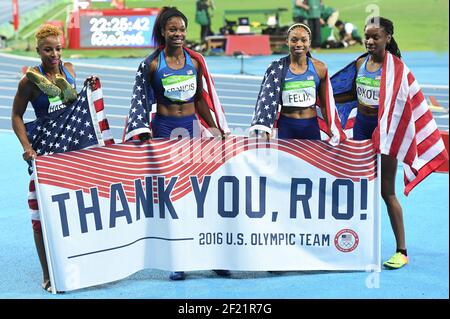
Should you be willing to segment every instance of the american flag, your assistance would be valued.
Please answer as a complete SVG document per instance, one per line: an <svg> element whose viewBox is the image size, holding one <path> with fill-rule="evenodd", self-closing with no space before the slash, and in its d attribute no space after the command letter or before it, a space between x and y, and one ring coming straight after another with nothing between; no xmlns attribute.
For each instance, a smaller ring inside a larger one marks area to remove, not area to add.
<svg viewBox="0 0 450 319"><path fill-rule="evenodd" d="M129 140L142 133L151 133L151 126L152 115L156 110L156 101L153 89L148 82L151 62L157 57L163 48L161 47L156 50L140 63L136 74L130 108L126 121L124 130L123 141ZM200 64L203 75L202 79L203 83L203 88L202 95L210 109L212 117L215 121L216 126L224 133L230 133L223 109L216 92L212 78L209 73L205 60L201 54L187 48L184 48L188 54ZM201 123L201 133L205 138L214 136L207 130L208 126L199 114L195 114Z"/></svg>
<svg viewBox="0 0 450 319"><path fill-rule="evenodd" d="M109 125L104 110L104 105L100 80L95 81L92 91L88 86L84 86L75 102L63 109L51 113L48 117L40 118L26 124L28 138L37 154L39 159L41 155L48 155L73 151L96 146L102 146L114 144L114 140L109 129ZM36 193L33 169L29 161L29 171L31 178L29 186L28 203L32 219L39 220L39 210Z"/></svg>
<svg viewBox="0 0 450 319"><path fill-rule="evenodd" d="M260 130L271 133L273 128L276 127L276 122L279 116L279 111L282 105L281 90L290 62L289 55L271 63L268 68L263 78L256 104L250 131ZM320 102L318 99L316 107L318 124L321 131L321 136L322 140L327 140L331 145L335 145L347 138L341 128L340 120L335 107L332 87L327 72L326 95L327 117L331 125L324 121L320 107Z"/></svg>
<svg viewBox="0 0 450 319"><path fill-rule="evenodd" d="M387 52L383 63L380 87L380 102L378 116L378 126L373 133L372 138L376 152L392 156L403 162L405 187L404 191L406 195L427 176L434 171L443 163L449 159L438 128L434 120L426 100L418 83L409 69L399 58ZM356 73L356 60L334 75L331 80L334 90L336 94L350 92ZM351 131L356 113L356 100L344 105L337 105L338 110L343 109L339 113L346 130ZM353 135L349 132L349 136Z"/></svg>
<svg viewBox="0 0 450 319"><path fill-rule="evenodd" d="M114 142L104 110L104 106L100 81L96 80L93 91L85 85L74 103L60 110L51 113L45 117L39 118L31 122L26 123L26 127L28 138L37 154L38 155L48 155L82 149L87 147L108 145Z"/></svg>
<svg viewBox="0 0 450 319"><path fill-rule="evenodd" d="M346 242L350 242L353 238L354 237L350 234L345 234L341 235L341 237L342 241Z"/></svg>

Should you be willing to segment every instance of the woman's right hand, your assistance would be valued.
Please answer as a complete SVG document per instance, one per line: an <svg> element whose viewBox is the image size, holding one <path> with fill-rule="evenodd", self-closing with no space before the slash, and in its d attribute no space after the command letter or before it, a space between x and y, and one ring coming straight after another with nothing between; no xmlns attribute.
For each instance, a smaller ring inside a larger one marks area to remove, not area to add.
<svg viewBox="0 0 450 319"><path fill-rule="evenodd" d="M30 146L30 147L25 148L23 153L22 156L25 161L27 161L34 160L37 156L37 154L34 149Z"/></svg>

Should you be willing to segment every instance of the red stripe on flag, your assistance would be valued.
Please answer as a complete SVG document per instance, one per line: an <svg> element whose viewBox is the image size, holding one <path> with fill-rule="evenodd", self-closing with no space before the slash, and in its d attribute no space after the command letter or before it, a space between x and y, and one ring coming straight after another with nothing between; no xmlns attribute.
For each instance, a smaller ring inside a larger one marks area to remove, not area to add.
<svg viewBox="0 0 450 319"><path fill-rule="evenodd" d="M410 88L411 84L415 82L415 78L413 74L410 72L409 71L407 75L408 85Z"/></svg>
<svg viewBox="0 0 450 319"><path fill-rule="evenodd" d="M30 209L35 210L39 210L38 205L38 203L36 199L29 199L28 201L28 205Z"/></svg>
<svg viewBox="0 0 450 319"><path fill-rule="evenodd" d="M405 134L410 123L412 115L412 109L411 111L409 96L404 106L403 107L403 111L400 119L394 134L393 140L390 148L390 152L389 152L391 156L397 157L400 147L405 137Z"/></svg>
<svg viewBox="0 0 450 319"><path fill-rule="evenodd" d="M34 180L30 180L29 187L29 191L31 192L35 192L35 184Z"/></svg>
<svg viewBox="0 0 450 319"><path fill-rule="evenodd" d="M414 124L415 124L415 128L417 133L421 131L426 125L432 121L434 121L432 114L428 109L418 120L417 118Z"/></svg>
<svg viewBox="0 0 450 319"><path fill-rule="evenodd" d="M414 138L411 142L408 149L407 153L405 155L403 162L409 165L412 165L417 155L417 150L416 139Z"/></svg>
<svg viewBox="0 0 450 319"><path fill-rule="evenodd" d="M417 145L417 153L420 158L427 150L428 150L434 145L440 141L441 137L440 131L436 127L436 130L431 133L427 138Z"/></svg>
<svg viewBox="0 0 450 319"><path fill-rule="evenodd" d="M425 99L424 95L423 95L422 91L418 91L412 98L411 101L412 109L414 110L418 107L420 107L422 103Z"/></svg>
<svg viewBox="0 0 450 319"><path fill-rule="evenodd" d="M397 101L397 97L399 93L402 82L402 77L404 68L404 64L402 63L400 59L399 59L394 56L391 57L393 57L394 67L394 75L393 92L392 96L391 103L389 106L389 110L387 124L387 131L389 131L392 119L392 116L395 109L395 102Z"/></svg>
<svg viewBox="0 0 450 319"><path fill-rule="evenodd" d="M446 150L444 150L431 160L427 162L427 164L422 167L419 171L415 172L416 177L412 180L407 180L407 183L405 183L405 187L404 194L407 196L411 190L425 178L430 174L433 172L444 163L447 161L448 163L448 156Z"/></svg>
<svg viewBox="0 0 450 319"><path fill-rule="evenodd" d="M441 131L441 136L443 140L447 154L448 157L449 151L449 132L445 131ZM448 158L442 165L437 168L436 172L440 172L447 173L449 172L449 163Z"/></svg>
<svg viewBox="0 0 450 319"><path fill-rule="evenodd" d="M99 122L99 126L101 131L109 130L109 125L107 119L104 119Z"/></svg>
<svg viewBox="0 0 450 319"><path fill-rule="evenodd" d="M109 145L113 145L115 143L114 139L109 139L104 141L107 146Z"/></svg>
<svg viewBox="0 0 450 319"><path fill-rule="evenodd" d="M94 105L96 112L100 112L104 110L104 103L103 98L99 98L101 99L98 99L94 101Z"/></svg>
<svg viewBox="0 0 450 319"><path fill-rule="evenodd" d="M355 121L355 117L348 119L346 123L345 129L350 129L354 127Z"/></svg>

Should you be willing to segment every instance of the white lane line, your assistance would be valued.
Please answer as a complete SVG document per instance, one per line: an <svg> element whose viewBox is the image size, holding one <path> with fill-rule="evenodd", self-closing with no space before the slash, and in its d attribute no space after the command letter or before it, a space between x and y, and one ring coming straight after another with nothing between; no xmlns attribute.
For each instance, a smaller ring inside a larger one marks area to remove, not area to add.
<svg viewBox="0 0 450 319"><path fill-rule="evenodd" d="M233 113L227 112L224 114L227 116L233 116L248 117L252 117L252 114L237 113Z"/></svg>
<svg viewBox="0 0 450 319"><path fill-rule="evenodd" d="M239 94L239 93L243 94L241 93L247 94L251 94L255 95L255 99L257 95L257 92L253 91L254 92L250 91L250 93L248 90L232 89L225 89L218 87L216 87L217 92L235 92Z"/></svg>
<svg viewBox="0 0 450 319"><path fill-rule="evenodd" d="M257 102L256 101L256 97L254 98L245 97L233 96L219 96L220 99L231 99L248 100Z"/></svg>
<svg viewBox="0 0 450 319"><path fill-rule="evenodd" d="M238 83L240 84L229 82L225 82L217 81L214 79L215 81L216 89L218 86L225 85L235 86L238 85L240 87L246 87L255 88L259 88L260 86L258 82L258 84L254 84ZM214 75L213 74L213 79L214 77ZM237 78L236 80L238 80Z"/></svg>
<svg viewBox="0 0 450 319"><path fill-rule="evenodd" d="M449 85L437 85L427 84L423 84L419 86L423 89L444 89L449 90Z"/></svg>
<svg viewBox="0 0 450 319"><path fill-rule="evenodd" d="M135 72L131 73L133 74L121 73L123 74L116 73L110 74L106 74L107 77L120 78L128 77L130 78L132 77L134 81L135 76ZM76 67L76 74L77 76L82 75L86 75L84 76L88 77L92 75L96 75L96 72L90 72L82 71L78 71Z"/></svg>
<svg viewBox="0 0 450 319"><path fill-rule="evenodd" d="M135 73L136 69L137 68L111 66L105 66L92 63L93 64L87 63L77 62L75 67L85 67L97 69L112 70L134 71ZM36 63L40 63L41 61L39 58L22 56L17 56L12 54L4 53L0 53L0 57L9 58L9 59L27 61L31 61Z"/></svg>
<svg viewBox="0 0 450 319"><path fill-rule="evenodd" d="M250 127L250 124L233 123L232 123L231 122L227 124L230 126L234 126L243 127Z"/></svg>
<svg viewBox="0 0 450 319"><path fill-rule="evenodd" d="M222 102L222 106L225 107L240 107L252 109L255 107L254 105L242 104L223 103ZM256 103L256 100L255 101Z"/></svg>
<svg viewBox="0 0 450 319"><path fill-rule="evenodd" d="M1 91L2 90L6 90L15 91L17 90L17 88L13 87L0 86Z"/></svg>
<svg viewBox="0 0 450 319"><path fill-rule="evenodd" d="M448 97L449 95L448 91L447 93L435 93L431 91L426 91L428 92L424 92L425 97L426 96L441 97Z"/></svg>
<svg viewBox="0 0 450 319"><path fill-rule="evenodd" d="M3 120L7 120L11 121L11 117L1 116L0 115L0 119ZM23 118L24 122L27 122L35 120L34 118Z"/></svg>

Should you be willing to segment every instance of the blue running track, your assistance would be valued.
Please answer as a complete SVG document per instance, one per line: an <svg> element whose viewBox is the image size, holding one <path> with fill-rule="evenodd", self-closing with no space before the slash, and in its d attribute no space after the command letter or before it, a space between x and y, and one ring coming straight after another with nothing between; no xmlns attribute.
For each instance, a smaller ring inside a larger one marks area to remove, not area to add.
<svg viewBox="0 0 450 319"><path fill-rule="evenodd" d="M29 179L25 163L21 158L21 147L10 126L10 117L12 100L16 90L22 65L36 65L36 60L28 60L0 54L0 142L2 153L0 164L2 171L0 178L0 256L0 298L49 299L99 299L108 298L127 299L131 298L142 299L288 299L400 299L449 299L449 185L448 174L433 174L412 191L408 198L402 196L403 178L400 166L397 175L397 193L403 207L410 264L402 269L393 271L384 270L380 273L352 272L287 272L279 274L270 274L266 272L233 272L232 278L220 278L210 271L189 272L186 281L173 282L168 279L168 272L151 269L140 271L120 281L53 296L40 288L42 275L34 245L27 203L27 187ZM259 76L238 77L232 74L215 76L218 91L229 121L236 134L244 134L252 113L261 75L273 56L245 59L245 71ZM79 88L84 78L93 73L100 76L104 90L106 111L116 139L121 139L124 117L128 110L134 71L139 61L108 61L123 66L117 69L86 66L79 64L89 62L98 66L109 62L69 60L76 64ZM418 64L408 63L421 84L427 84L426 95L435 95L444 109L433 112L442 130L448 130L448 53L442 56L436 55L430 68L434 68L434 76L429 77L426 70L420 70L421 54L417 53ZM389 258L394 251L395 242L385 207L382 204L382 260ZM234 58L212 57L207 60L213 73L224 73L222 65L228 65L228 73L239 73L240 61ZM352 56L340 57L341 65L332 67L324 54L319 58L327 63L332 73L351 60ZM33 120L33 112L27 111L24 118Z"/></svg>

